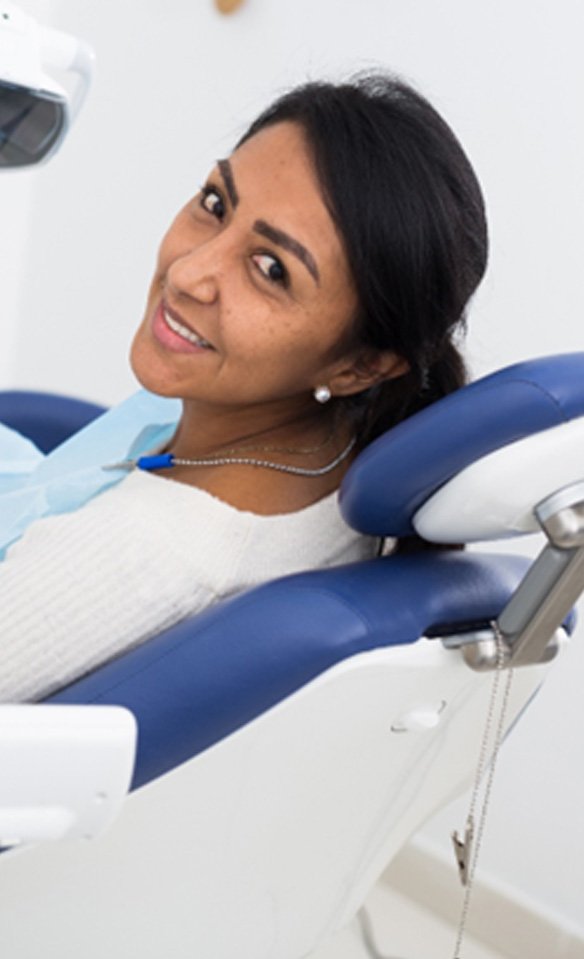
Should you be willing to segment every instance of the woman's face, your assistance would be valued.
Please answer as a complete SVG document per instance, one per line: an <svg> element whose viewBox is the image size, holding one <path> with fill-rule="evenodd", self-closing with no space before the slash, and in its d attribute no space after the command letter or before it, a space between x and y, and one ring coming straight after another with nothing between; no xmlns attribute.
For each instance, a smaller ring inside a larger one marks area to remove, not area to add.
<svg viewBox="0 0 584 959"><path fill-rule="evenodd" d="M273 403L294 405L306 401L315 385L341 383L347 364L338 345L346 341L358 304L342 243L323 200L302 130L291 122L266 128L239 147L228 161L219 161L201 191L178 214L161 244L155 275L151 284L145 315L132 346L131 363L140 382L153 392L223 406L242 407Z"/></svg>

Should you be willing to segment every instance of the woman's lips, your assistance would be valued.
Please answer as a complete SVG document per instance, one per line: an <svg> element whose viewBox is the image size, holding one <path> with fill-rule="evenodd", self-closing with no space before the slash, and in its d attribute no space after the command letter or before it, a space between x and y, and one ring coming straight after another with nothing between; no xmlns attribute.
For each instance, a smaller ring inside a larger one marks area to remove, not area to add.
<svg viewBox="0 0 584 959"><path fill-rule="evenodd" d="M213 349L212 345L179 319L174 311L170 311L162 301L155 311L152 324L152 331L156 340L166 348L172 351L182 353L200 353Z"/></svg>

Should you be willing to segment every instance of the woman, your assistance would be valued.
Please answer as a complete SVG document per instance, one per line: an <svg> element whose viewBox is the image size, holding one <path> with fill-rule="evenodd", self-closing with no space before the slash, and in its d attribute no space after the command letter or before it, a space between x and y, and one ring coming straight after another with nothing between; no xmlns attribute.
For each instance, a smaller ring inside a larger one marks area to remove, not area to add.
<svg viewBox="0 0 584 959"><path fill-rule="evenodd" d="M133 342L131 362L138 381L152 393L182 400L182 415L163 448L163 459L139 459L140 468L75 511L34 521L0 566L3 617L1 699L37 699L104 660L219 599L269 578L309 567L331 565L372 555L377 544L349 530L338 513L335 492L355 453L395 423L462 384L465 369L452 340L485 267L487 240L482 196L474 174L451 130L422 97L396 79L373 75L348 84L310 84L285 95L254 122L229 159L220 160L195 198L180 212L162 242L142 324Z"/></svg>

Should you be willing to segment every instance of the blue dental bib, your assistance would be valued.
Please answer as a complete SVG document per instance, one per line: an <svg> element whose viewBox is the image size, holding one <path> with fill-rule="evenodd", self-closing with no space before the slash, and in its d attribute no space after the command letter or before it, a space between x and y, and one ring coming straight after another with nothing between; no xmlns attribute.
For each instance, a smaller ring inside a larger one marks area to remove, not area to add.
<svg viewBox="0 0 584 959"><path fill-rule="evenodd" d="M128 471L115 465L144 454L167 443L174 433L182 408L180 400L160 397L142 390L99 417L47 455L38 450L31 441L8 427L0 425L0 559L4 558L7 548L22 536L29 525L39 518L73 511L126 476Z"/></svg>

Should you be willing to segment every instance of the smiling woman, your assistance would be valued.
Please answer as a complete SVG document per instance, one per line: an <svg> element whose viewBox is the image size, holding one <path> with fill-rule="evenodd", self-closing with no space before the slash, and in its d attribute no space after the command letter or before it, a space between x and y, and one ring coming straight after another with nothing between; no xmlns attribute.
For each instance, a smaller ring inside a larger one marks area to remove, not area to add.
<svg viewBox="0 0 584 959"><path fill-rule="evenodd" d="M177 458L195 458L246 443L271 444L275 462L286 462L278 447L304 449L305 468L322 468L351 439L349 426L314 402L313 390L324 383L336 398L368 387L376 374L359 366L353 351L343 348L357 308L354 286L340 236L325 203L304 134L297 124L284 123L269 127L244 143L229 160L220 161L200 193L180 212L163 240L143 322L132 346L132 366L138 378L150 391L183 399L184 413L172 448ZM183 467L177 478L215 493L233 505L259 512L288 512L316 500L339 484L338 470L293 481L281 471L247 471L223 462L220 467ZM401 361L392 355L387 364L397 371Z"/></svg>
<svg viewBox="0 0 584 959"><path fill-rule="evenodd" d="M290 92L266 110L249 129L229 158L220 159L195 197L179 212L161 243L143 317L132 346L131 363L139 382L152 393L181 400L183 414L155 455L138 457L139 469L73 512L39 520L12 546L0 568L3 609L13 627L4 637L3 697L33 698L221 597L284 573L372 556L377 543L348 529L337 510L336 491L355 452L401 419L462 384L465 367L451 340L486 264L486 230L482 198L474 173L452 132L424 98L398 80L378 75L343 84L313 83ZM29 583L37 584L32 603Z"/></svg>

